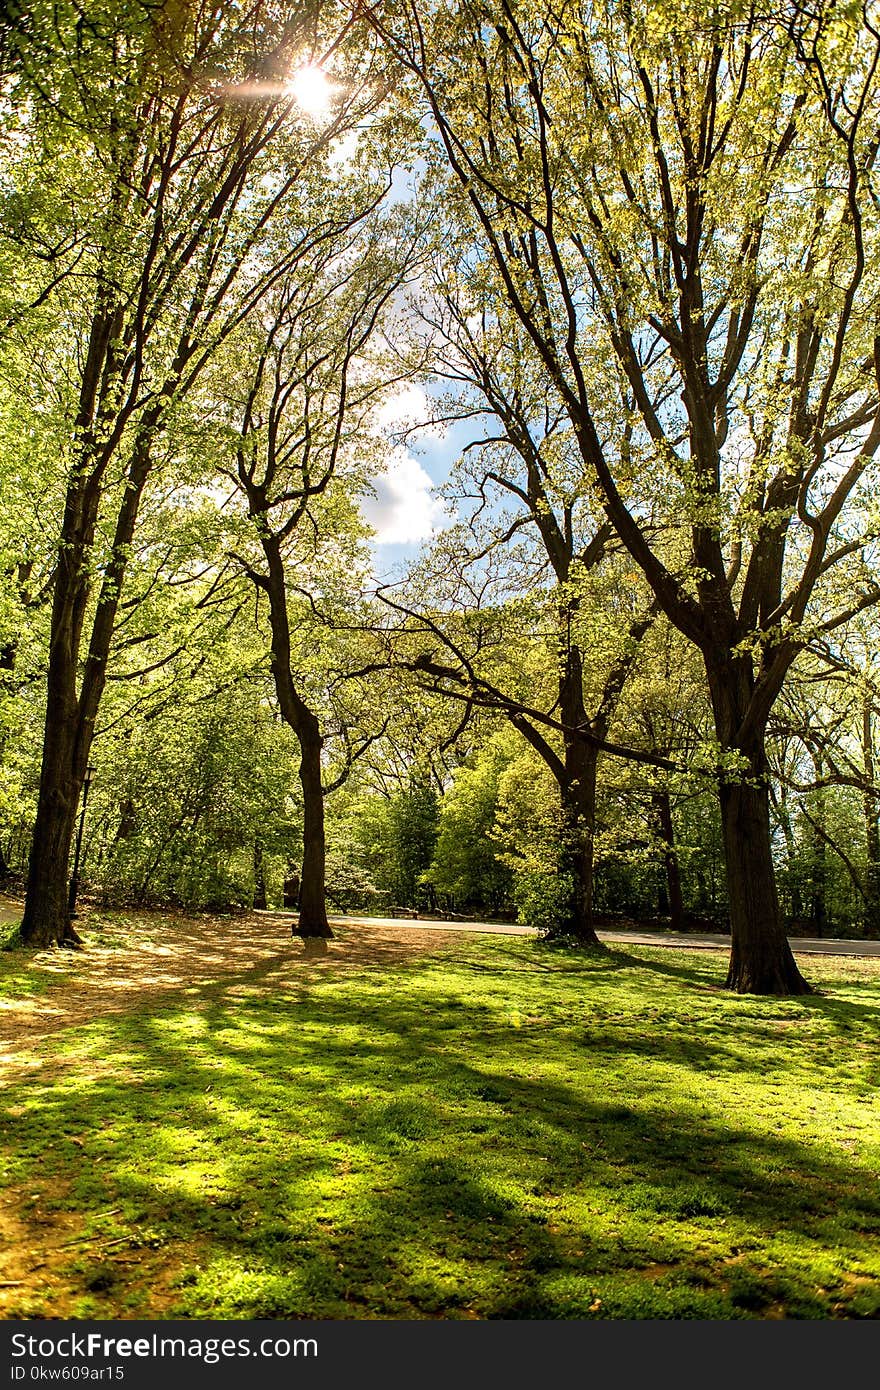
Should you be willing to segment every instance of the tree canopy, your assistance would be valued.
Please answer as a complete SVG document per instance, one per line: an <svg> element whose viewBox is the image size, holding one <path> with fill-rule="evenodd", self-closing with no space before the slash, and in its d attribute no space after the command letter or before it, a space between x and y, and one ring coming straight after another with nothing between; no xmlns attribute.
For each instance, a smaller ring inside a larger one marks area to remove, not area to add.
<svg viewBox="0 0 880 1390"><path fill-rule="evenodd" d="M2 31L0 259L0 872L26 881L25 940L77 944L67 878L84 781L94 767L81 882L107 898L208 903L278 899L296 869L299 932L328 934L327 906L508 914L595 949L605 913L730 927L729 988L768 994L808 991L786 941L792 922L823 932L880 930L876 665L880 339L877 188L880 34L867 8L598 2L551 6L540 0L276 7L260 0L214 9L185 3L15 6ZM434 428L431 456L445 506L390 580L369 524L389 479L414 477L418 430Z"/></svg>

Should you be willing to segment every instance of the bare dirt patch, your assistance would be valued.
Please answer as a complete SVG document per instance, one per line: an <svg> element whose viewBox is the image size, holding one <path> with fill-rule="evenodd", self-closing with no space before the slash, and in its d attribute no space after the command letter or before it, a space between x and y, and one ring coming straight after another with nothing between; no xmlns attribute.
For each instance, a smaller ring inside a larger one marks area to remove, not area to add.
<svg viewBox="0 0 880 1390"><path fill-rule="evenodd" d="M95 1302L95 1316L126 1318L118 1303L131 1283L149 1291L148 1316L163 1317L177 1296L176 1284L182 1265L194 1254L191 1246L176 1250L143 1248L130 1233L117 1235L113 1220L119 1209L89 1215L89 1231L85 1234L83 1217L75 1211L54 1209L52 1201L65 1198L61 1184L50 1179L42 1181L40 1194L31 1194L24 1190L9 1190L0 1201L0 1318L64 1318L75 1316L78 1302L90 1294ZM145 1316L142 1305L128 1316Z"/></svg>
<svg viewBox="0 0 880 1390"><path fill-rule="evenodd" d="M110 1014L141 1011L185 997L188 1005L259 986L284 987L309 980L319 970L343 971L366 966L389 966L435 951L453 936L448 933L359 922L336 926L331 941L307 941L291 935L292 913L262 912L232 917L141 916L118 920L115 927L96 936L87 920L80 925L86 949L74 953L52 949L28 954L27 967L41 976L40 992L23 991L0 1000L0 1073L26 1050L31 1056L38 1039Z"/></svg>

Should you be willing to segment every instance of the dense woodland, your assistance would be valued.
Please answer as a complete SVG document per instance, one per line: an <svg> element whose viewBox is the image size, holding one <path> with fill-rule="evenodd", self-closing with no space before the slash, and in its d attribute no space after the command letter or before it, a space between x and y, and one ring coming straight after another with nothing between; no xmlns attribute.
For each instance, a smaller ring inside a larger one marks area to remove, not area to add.
<svg viewBox="0 0 880 1390"><path fill-rule="evenodd" d="M101 901L220 910L281 903L284 880L297 871L301 933L327 935L329 911L383 912L396 905L521 921L588 946L607 914L731 930L730 988L765 993L805 992L785 934L877 935L880 928L880 705L877 462L880 439L880 31L861 4L640 3L459 0L451 4L40 0L10 8L0 50L0 875L26 888L24 942L78 944L67 894L85 789L79 892ZM433 536L389 578L367 519L389 462L431 432L454 442ZM423 418L394 414L396 400L423 400Z"/></svg>

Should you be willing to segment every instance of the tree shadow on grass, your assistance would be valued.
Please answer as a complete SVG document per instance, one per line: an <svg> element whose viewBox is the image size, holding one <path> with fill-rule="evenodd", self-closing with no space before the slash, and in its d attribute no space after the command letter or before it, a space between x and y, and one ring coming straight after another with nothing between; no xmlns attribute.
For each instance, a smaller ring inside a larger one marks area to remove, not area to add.
<svg viewBox="0 0 880 1390"><path fill-rule="evenodd" d="M843 999L825 986L810 995L793 996L791 1001L773 996L743 995L729 994L729 998L785 1004L790 1002L796 1007L801 1007L839 1022L860 1023L880 1019L880 1004L876 1003L876 985L850 982L847 987L847 993L871 991L872 1002ZM654 975L697 986L701 991L728 995L725 987L726 967L715 969L685 966L665 959L650 959L623 952L609 951L609 968L644 971Z"/></svg>
<svg viewBox="0 0 880 1390"><path fill-rule="evenodd" d="M847 1030L868 1023L873 1026L875 1041L877 1037L877 1026L880 1021L880 1004L844 999L829 993L801 997L802 1004L810 1012L822 1016Z"/></svg>
<svg viewBox="0 0 880 1390"><path fill-rule="evenodd" d="M880 1230L880 1205L862 1164L733 1119L709 1092L700 1114L687 1088L674 1097L660 1089L672 1066L693 1070L676 1035L637 1040L624 1030L573 1050L571 1028L516 1029L499 1025L497 1008L473 1021L454 998L427 1008L424 997L396 993L380 1001L318 991L301 999L216 1000L204 1006L199 1029L180 1011L106 1020L89 1031L93 1055L133 1058L136 1075L98 1073L42 1089L32 1083L7 1097L20 1151L30 1151L38 1175L47 1136L52 1136L51 1169L69 1188L71 1205L85 1211L124 1203L126 1228L196 1252L190 1282L180 1289L180 1311L196 1316L317 1317L532 1316L737 1316L781 1300L789 1316L829 1316L829 1297L817 1295L809 1264L835 1246L849 1253ZM756 1251L733 1271L718 1269L710 1252L720 1223L730 1223ZM768 1282L762 1253L781 1228L798 1236L803 1252L788 1273ZM705 1043L716 1071L743 1064L719 1031ZM620 1067L636 1059L625 1090Z"/></svg>
<svg viewBox="0 0 880 1390"><path fill-rule="evenodd" d="M682 965L666 959L655 959L615 949L608 952L615 968L637 971L647 971L653 974L679 982L683 981L697 986L704 990L723 991L726 974L726 959L723 968L719 963L713 971L706 967ZM665 951L670 948L656 948Z"/></svg>

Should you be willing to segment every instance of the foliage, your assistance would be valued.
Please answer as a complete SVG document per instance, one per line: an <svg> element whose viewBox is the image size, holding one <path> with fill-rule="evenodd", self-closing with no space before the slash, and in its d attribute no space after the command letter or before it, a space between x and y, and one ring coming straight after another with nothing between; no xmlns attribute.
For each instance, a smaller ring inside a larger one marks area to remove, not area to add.
<svg viewBox="0 0 880 1390"><path fill-rule="evenodd" d="M787 919L824 934L880 932L876 623L877 239L874 36L855 12L791 9L787 31L776 16L641 4L557 12L540 0L447 6L374 5L361 23L331 4L314 16L248 0L217 14L192 6L99 5L86 26L75 4L17 6L2 39L0 230L0 874L24 875L51 729L69 736L64 797L71 827L94 729L82 886L109 899L246 903L260 853L276 900L304 818L295 751L277 718L265 542L277 537L293 686L314 716L327 822L327 881L334 907L360 911L400 902L485 913L509 910L550 930L566 917L574 852L588 846L597 911L651 917L664 908L666 858L675 858L685 913L725 921L747 874L724 867L718 793L735 785L769 788L769 852ZM402 386L415 380L447 442L449 519L399 581L372 595L374 554L360 506L407 432L376 423ZM319 119L297 107L287 76L326 40L334 99ZM602 741L596 794L571 810L589 738ZM67 654L64 700L46 672ZM667 797L672 830L657 828L660 797Z"/></svg>
<svg viewBox="0 0 880 1390"><path fill-rule="evenodd" d="M500 859L494 831L498 807L500 781L509 756L509 741L498 734L475 756L455 771L452 783L440 802L437 838L430 867L425 876L440 896L445 895L450 906L457 910L477 908L491 913L507 906L512 875Z"/></svg>
<svg viewBox="0 0 880 1390"><path fill-rule="evenodd" d="M296 855L298 816L294 792L296 763L293 749L266 705L254 707L253 694L246 686L215 697L209 705L178 709L174 721L152 722L115 740L102 759L100 779L93 792L83 874L89 889L110 900L171 902L200 907L250 906L253 894L253 855L256 840L263 847L270 896L280 903L285 864Z"/></svg>
<svg viewBox="0 0 880 1390"><path fill-rule="evenodd" d="M383 862L377 876L378 885L391 894L393 902L412 907L425 900L424 881L432 860L437 836L438 806L437 794L429 782L416 773L407 787L382 804L376 804L377 821L383 831Z"/></svg>

